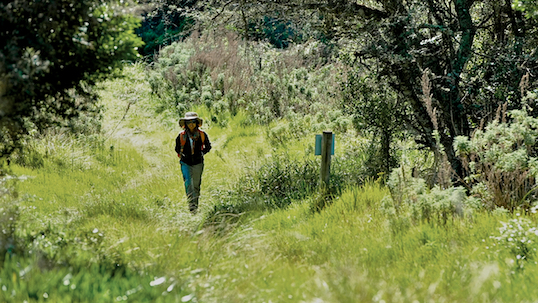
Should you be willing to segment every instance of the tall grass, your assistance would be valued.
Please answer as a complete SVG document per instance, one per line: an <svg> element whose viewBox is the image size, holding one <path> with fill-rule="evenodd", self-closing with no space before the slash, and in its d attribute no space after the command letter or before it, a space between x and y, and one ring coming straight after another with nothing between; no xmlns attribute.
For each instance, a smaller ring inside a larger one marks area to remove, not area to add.
<svg viewBox="0 0 538 303"><path fill-rule="evenodd" d="M522 295L512 284L514 280L532 278L535 263L529 263L532 269L514 272L516 256L507 255L505 249L494 246L494 240L490 238L499 226L499 218L484 214L478 215L471 224L459 220L442 227L425 223L409 225L403 230L395 229L381 209L381 201L388 192L376 183L369 183L362 187L348 190L331 206L322 213L311 214L305 204L296 206L289 210L276 212L257 222L254 226L271 234L273 246L277 247L281 259L295 267L304 267L315 269L311 279L294 296L308 294L320 301L337 302L399 302L428 301L475 302L474 296L479 295L481 301L488 302L518 300L530 300L537 293L525 291Z"/></svg>

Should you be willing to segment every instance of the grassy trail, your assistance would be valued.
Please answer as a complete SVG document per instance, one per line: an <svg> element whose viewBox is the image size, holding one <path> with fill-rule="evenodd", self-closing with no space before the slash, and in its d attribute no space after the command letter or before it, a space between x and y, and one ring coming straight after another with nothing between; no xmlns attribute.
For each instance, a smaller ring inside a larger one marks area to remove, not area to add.
<svg viewBox="0 0 538 303"><path fill-rule="evenodd" d="M223 281L234 280L250 268L242 260L243 255L262 255L259 260L273 259L266 242L261 240L259 233L246 226L227 236L214 237L210 229L206 232L201 228L205 212L220 199L220 192L225 191L241 172L244 165L266 155L263 132L259 127L239 127L233 122L225 128L213 127L206 121L206 128L214 149L207 155L202 187L201 214L193 217L188 211L177 157L174 151L175 137L180 130L175 121L163 121L149 110L151 98L142 74L131 70L134 74L126 79L105 83L102 95L105 112L103 127L106 139L97 150L68 137L56 136L47 151L51 155L40 168L13 166L13 174L29 177L17 186L22 196L19 234L22 238L35 237L43 233L42 244L50 254L51 261L62 263L64 259L84 267L96 261L114 266L126 267L152 274L152 278L166 277L166 286L173 291L166 301L196 301L198 297L206 297L205 300L218 302L226 288L215 287L233 271L237 273ZM79 246L63 255L55 252L65 245ZM80 238L80 234L89 235L90 240ZM207 114L201 108L199 112L203 118ZM79 253L80 246L88 253ZM236 264L241 264L241 268L236 269ZM96 234L97 240L90 236Z"/></svg>

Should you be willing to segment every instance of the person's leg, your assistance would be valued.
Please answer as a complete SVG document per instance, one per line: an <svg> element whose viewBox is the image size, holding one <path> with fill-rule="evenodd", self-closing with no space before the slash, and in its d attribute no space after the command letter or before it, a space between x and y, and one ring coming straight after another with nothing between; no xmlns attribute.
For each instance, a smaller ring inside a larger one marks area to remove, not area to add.
<svg viewBox="0 0 538 303"><path fill-rule="evenodd" d="M197 205L194 204L194 190L192 174L192 167L182 162L180 162L181 165L181 169L183 177L187 200L189 206L189 210L194 213L196 211Z"/></svg>
<svg viewBox="0 0 538 303"><path fill-rule="evenodd" d="M202 178L203 168L204 170L204 165L203 163L191 166L191 175L192 179L193 195L192 204L195 210L196 209L198 208L198 203L200 195L200 191Z"/></svg>

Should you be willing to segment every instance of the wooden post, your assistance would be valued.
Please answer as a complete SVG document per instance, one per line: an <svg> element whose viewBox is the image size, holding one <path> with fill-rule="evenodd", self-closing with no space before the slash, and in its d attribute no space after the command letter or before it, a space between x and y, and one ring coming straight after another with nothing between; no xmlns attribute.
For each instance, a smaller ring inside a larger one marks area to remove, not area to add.
<svg viewBox="0 0 538 303"><path fill-rule="evenodd" d="M333 134L329 131L324 131L322 136L321 149L321 186L327 189L329 186L330 168L331 156L332 144L332 140Z"/></svg>

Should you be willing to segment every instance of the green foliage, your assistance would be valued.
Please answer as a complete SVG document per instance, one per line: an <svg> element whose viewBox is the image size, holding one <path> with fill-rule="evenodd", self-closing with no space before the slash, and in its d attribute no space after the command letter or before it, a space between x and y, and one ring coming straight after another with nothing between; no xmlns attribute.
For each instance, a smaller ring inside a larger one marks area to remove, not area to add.
<svg viewBox="0 0 538 303"><path fill-rule="evenodd" d="M524 105L525 91L536 86L538 63L536 52L536 40L537 18L526 18L522 12L536 14L536 1L514 0L504 2L465 0L452 1L450 5L439 1L349 1L245 1L233 0L222 3L211 1L199 1L204 9L201 20L224 23L247 41L251 33L248 26L252 20L260 20L266 16L279 16L278 24L292 24L305 31L305 36L326 41L326 58L330 62L331 49L338 53L338 59L349 68L339 87L350 112L357 115L356 124L364 124L379 142L375 146L380 152L372 160L378 161L377 170L386 174L397 165L391 149L394 137L402 130L408 131L421 145L439 151L439 143L444 147L446 158L455 174L463 179L465 173L459 159L452 150L454 138L459 135L469 136L482 120L493 116L498 105L508 101L509 109L521 109ZM285 95L282 91L269 89L265 95L260 94L254 108L267 108L279 117ZM430 75L431 85L426 92L421 79L426 72ZM426 98L431 99L431 116L422 100ZM434 130L438 131L438 140L434 135ZM263 30L259 26L258 35Z"/></svg>
<svg viewBox="0 0 538 303"><path fill-rule="evenodd" d="M434 187L427 193L418 196L416 203L413 203L411 209L413 218L420 220L435 221L446 225L448 219L453 219L458 215L463 215L463 210L466 205L467 195L465 189L462 187L453 187L443 190L437 187ZM470 201L475 202L471 197Z"/></svg>
<svg viewBox="0 0 538 303"><path fill-rule="evenodd" d="M24 139L21 149L16 153L11 155L11 160L15 163L33 168L50 167L70 167L78 169L86 169L91 165L89 151L85 152L80 148L86 144L99 143L92 140L101 140L94 135L89 137L81 136L78 138L66 131L63 132L54 134L49 132L37 137Z"/></svg>
<svg viewBox="0 0 538 303"><path fill-rule="evenodd" d="M403 218L408 218L415 222L427 222L435 224L446 225L449 219L455 220L455 219L468 217L481 208L479 201L476 198L467 196L465 187L451 187L443 189L438 186L431 188L428 187L424 179L413 177L405 173L403 167L393 170L387 182L387 185L390 191L390 196L385 197L383 201L383 210L389 215L393 217L394 222L399 222Z"/></svg>
<svg viewBox="0 0 538 303"><path fill-rule="evenodd" d="M227 214L231 216L238 215L248 212L255 212L286 208L295 202L307 199L312 199L312 210L319 211L331 204L332 199L340 194L346 188L363 184L368 178L367 172L363 171L364 159L361 148L356 150L348 150L343 156L336 156L332 158L330 182L329 187L325 192L320 192L320 166L319 159L314 160L310 157L299 159L292 157L288 153L274 155L258 164L248 165L244 173L235 184L232 190L227 193L219 193L220 199L208 216L207 222L215 223L215 219Z"/></svg>
<svg viewBox="0 0 538 303"><path fill-rule="evenodd" d="M304 159L300 161L293 159L287 154L276 155L264 161L259 165L254 164L246 169L246 174L236 182L234 187L227 195L223 195L223 199L219 203L214 206L212 211L208 216L208 222L214 222L215 218L222 214L226 214L237 215L249 211L262 211L287 207L294 201L304 199L317 191L319 180L319 165L314 161L310 159Z"/></svg>
<svg viewBox="0 0 538 303"><path fill-rule="evenodd" d="M315 290L315 297L323 301L354 302L378 301L403 302L437 300L476 302L472 294L479 295L487 301L498 301L505 302L535 293L534 288L525 286L524 279L533 279L536 264L528 262L526 270L513 272L513 264L493 247L493 239L489 238L498 228L498 218L478 212L472 224L460 220L448 221L447 225L439 226L419 223L409 226L402 221L399 230L386 223L390 219L378 211L383 197L387 194L386 188L380 187L378 183L368 183L364 187L349 189L325 211L313 215L309 213L306 205L295 205L289 209L274 212L257 221L254 226L269 233L282 258L294 264L310 264L305 267L314 269L310 276L315 280L311 285ZM518 281L518 291L505 286ZM521 287L529 290L521 293ZM301 286L299 293L304 291ZM310 288L303 284L306 290Z"/></svg>
<svg viewBox="0 0 538 303"><path fill-rule="evenodd" d="M268 16L264 16L259 20L249 23L249 32L248 37L256 41L263 41L265 40L275 47L281 49L289 47L292 42L301 42L302 36L299 29L294 26L291 21L284 21L277 16L273 17Z"/></svg>
<svg viewBox="0 0 538 303"><path fill-rule="evenodd" d="M59 131L57 132L48 132L30 139L25 139L19 150L10 157L11 161L19 165L35 169L40 168L47 170L60 171L58 170L85 171L90 169L94 166L99 167L103 166L111 168L124 165L127 161L134 161L132 165L139 168L144 162L143 158L133 150L131 155L126 155L126 151L131 149L124 147L122 151L115 148L114 143L105 143L105 138L97 134L90 135L86 136L73 134L68 131Z"/></svg>
<svg viewBox="0 0 538 303"><path fill-rule="evenodd" d="M501 222L502 225L499 229L499 235L490 237L495 241L495 245L502 250L506 250L515 258L517 267L523 269L526 263L535 260L538 244L538 230L535 223L528 219L519 217L520 218L511 219L507 222ZM536 209L534 208L532 213L536 213Z"/></svg>
<svg viewBox="0 0 538 303"><path fill-rule="evenodd" d="M46 268L38 261L18 256L8 256L2 264L0 271L1 288L0 299L5 302L40 302L44 301L63 302L104 302L123 301L162 302L166 300L179 301L183 298L194 297L179 287L174 287L177 282L155 277L155 279L148 275L141 275L131 270L124 269L115 271L110 271L94 264L86 267L57 267L53 270Z"/></svg>
<svg viewBox="0 0 538 303"><path fill-rule="evenodd" d="M287 3L281 3L269 0L256 1L252 0L233 0L225 2L198 0L196 11L189 13L196 21L198 25L204 28L221 28L223 27L236 32L243 37L244 41L267 41L273 47L283 49L288 47L294 43L298 43L317 38L324 35L312 25L316 23L318 16L304 16L301 6L296 3L290 2L291 5L282 5ZM289 18L294 15L298 18Z"/></svg>
<svg viewBox="0 0 538 303"><path fill-rule="evenodd" d="M370 143L364 138L358 138L352 133L346 134L338 134L338 141L342 142L342 146L337 144L337 153L335 150L335 155L331 157L331 181L336 190L335 192L339 193L347 187L359 186L371 180L375 180L379 179L380 175L374 175L369 162L371 161L370 153Z"/></svg>
<svg viewBox="0 0 538 303"><path fill-rule="evenodd" d="M91 0L73 2L65 0L61 1L8 1L0 5L0 20L2 20L2 30L0 34L0 95L2 99L0 123L1 132L0 147L2 154L10 153L16 146L21 136L36 131L44 130L53 125L60 125L85 113L95 113L99 111L91 87L97 81L115 75L116 69L121 69L124 60L135 60L137 56L137 47L142 45L141 41L134 33L134 28L139 26L139 20L133 16L119 13L106 2Z"/></svg>
<svg viewBox="0 0 538 303"><path fill-rule="evenodd" d="M338 65L317 66L317 54L322 45L314 43L289 48L282 52L277 52L264 43L251 44L245 47L233 33L221 31L217 33L190 36L183 42L178 42L162 49L147 76L153 92L161 98L162 104L156 106L158 112L168 109L175 118L189 106L202 104L211 110L211 119L219 122L229 114L233 116L242 110L249 114L250 123L268 124L276 119L291 116L295 114L315 116L319 114L325 123L332 122L326 114L339 109L338 102L339 94L337 82ZM344 130L349 124L344 120L340 120L336 127Z"/></svg>
<svg viewBox="0 0 538 303"><path fill-rule="evenodd" d="M275 207L280 208L288 205L294 200L298 200L304 198L313 192L317 186L319 174L318 174L316 162L308 159L301 161L294 161L288 155L274 156L269 162L263 164L258 168L253 167L250 169L254 174L246 176L244 180L240 180L241 188L238 192L251 193L258 193L268 198L266 203Z"/></svg>
<svg viewBox="0 0 538 303"><path fill-rule="evenodd" d="M371 76L365 76L365 71L357 70L352 72L348 73L346 81L342 83L343 97L343 106L346 112L352 116L355 128L363 134L372 133L371 138L372 138L369 155L370 155L369 164L373 176L383 173L387 176L391 169L395 167L397 163L392 146L395 137L405 130L405 123L404 119L406 110L405 106L399 99L391 88L386 84L387 80L382 77L371 78Z"/></svg>
<svg viewBox="0 0 538 303"><path fill-rule="evenodd" d="M139 49L140 53L151 61L161 48L184 38L189 34L188 31L194 22L192 18L188 17L186 13L196 2L196 0L161 0L159 1L152 1L153 8L142 14L143 20L140 27L136 29L136 32L145 43L144 47Z"/></svg>
<svg viewBox="0 0 538 303"><path fill-rule="evenodd" d="M517 10L520 11L524 12L527 18L538 18L538 5L535 1L529 0L514 0L512 4L512 7Z"/></svg>
<svg viewBox="0 0 538 303"><path fill-rule="evenodd" d="M230 117L225 127L213 122L206 128L215 148L206 157L200 214L193 216L188 211L173 143L177 128L177 119L154 114L154 99L142 79L144 70L138 66L130 66L124 75L134 79L118 79L104 83L101 95L107 109L102 126L107 138L91 140L55 132L47 132L47 138L25 147L35 149L36 161L12 160L10 169L20 178L16 185L18 194L1 201L3 205L15 199L18 210L13 237L23 245L10 256L8 251L0 269L0 302L107 302L123 300L137 302L412 302L532 302L538 295L538 266L534 255L536 216L531 209L524 217L531 222L517 221L518 215L499 209L488 213L472 207L472 200L463 200L463 217L451 214L463 196L461 188L444 190L426 187L425 182L410 177L424 174L432 163L431 155L405 141L403 164L406 170L392 180L405 180L399 188L402 196L399 208L388 206L398 204L384 196L392 195L382 182L372 182L363 177L367 139L339 133L331 180L341 188L320 212L311 212L318 194L276 192L285 196L305 196L280 209L263 203L271 198L260 193L242 193L240 180L254 179L264 173L269 179L252 182L247 189L257 190L268 183L268 193L274 192L281 171L283 183L312 175L312 182L317 178L317 164L313 163L311 173L304 175L300 169L312 160L310 139L290 140L274 147L267 140L268 127L248 123L249 117L242 111ZM516 267L521 250L511 251L509 237L530 240L523 268ZM222 200L232 207L243 208L237 212L223 210L212 224L204 224ZM61 161L57 158L68 156L69 143L74 155L83 155L91 166L70 166L71 158ZM421 200L430 205L430 224L420 210L429 208L418 204L414 215L411 204ZM240 202L239 196L258 197L259 207ZM195 109L205 118L210 113L202 104ZM221 218L239 217L232 225ZM500 234L500 221L510 225ZM323 113L334 119L338 114ZM8 217L1 225L9 227Z"/></svg>
<svg viewBox="0 0 538 303"><path fill-rule="evenodd" d="M462 158L465 167L469 172L469 176L466 180L470 186L479 197L484 205L490 209L497 207L503 207L511 211L520 207L529 207L529 202L535 198L536 180L538 169L538 160L536 156L536 150L538 135L538 119L529 116L525 110L514 110L509 113L510 121L498 118L482 129L477 130L471 137L460 136L455 139L454 148L458 156Z"/></svg>
<svg viewBox="0 0 538 303"><path fill-rule="evenodd" d="M312 3L319 13L333 18L323 19L327 27L337 32L339 41L346 41L341 50L346 61L352 69L362 71L362 76L382 79L394 92L394 97L382 101L395 103L406 110L394 110L393 120L401 124L414 135L419 143L429 148L437 148L433 132L437 128L449 162L457 175L464 177L462 167L452 150L453 140L458 135L469 136L482 119L493 116L498 105L508 101L510 109L521 109L524 105L523 99L526 89L535 87L537 78L518 67L518 62L525 62L531 71L538 67L536 53L536 19L524 19L522 14L512 9L511 5L515 1L501 2L480 2L472 0L461 0L447 6L437 1L422 2L418 1L373 1L368 4L354 6L356 14L349 14L348 1L342 1L328 9L325 1L316 5ZM421 82L421 76L426 72L431 73L431 90L426 91ZM425 97L432 98L435 115L429 115L423 101ZM348 30L350 23L356 24L356 30ZM389 119L384 126L390 130L392 125ZM340 28L331 25L335 24L347 24ZM350 40L341 39L342 34ZM435 117L437 126L431 121Z"/></svg>
<svg viewBox="0 0 538 303"><path fill-rule="evenodd" d="M0 261L3 262L6 255L11 255L15 253L20 253L23 249L23 244L16 235L16 230L20 212L17 194L14 187L9 180L14 178L13 177L5 174L4 169L2 169L0 177L0 200L1 204L0 211Z"/></svg>

